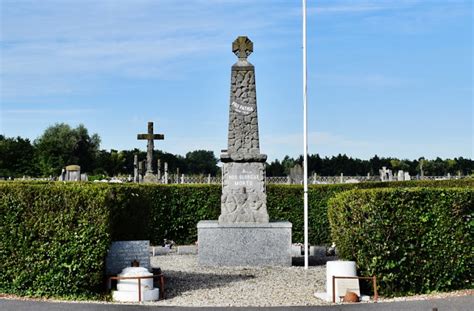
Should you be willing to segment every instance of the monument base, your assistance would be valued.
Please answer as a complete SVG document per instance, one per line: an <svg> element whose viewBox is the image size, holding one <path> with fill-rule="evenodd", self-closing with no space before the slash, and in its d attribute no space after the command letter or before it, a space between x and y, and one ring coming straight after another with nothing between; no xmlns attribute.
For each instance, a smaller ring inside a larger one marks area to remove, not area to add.
<svg viewBox="0 0 474 311"><path fill-rule="evenodd" d="M156 175L154 174L146 173L143 179L144 184L145 183L157 183L158 181L158 179Z"/></svg>
<svg viewBox="0 0 474 311"><path fill-rule="evenodd" d="M208 266L291 266L292 262L291 253L291 246L292 224L286 221L282 221L258 224L256 223L219 224L217 221L206 221L201 221L197 224L198 234L198 261L199 265Z"/></svg>

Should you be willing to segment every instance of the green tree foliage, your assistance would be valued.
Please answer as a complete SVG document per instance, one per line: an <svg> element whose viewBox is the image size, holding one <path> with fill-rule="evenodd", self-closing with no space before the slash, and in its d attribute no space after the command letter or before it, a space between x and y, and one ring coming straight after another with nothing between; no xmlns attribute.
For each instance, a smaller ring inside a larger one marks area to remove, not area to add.
<svg viewBox="0 0 474 311"><path fill-rule="evenodd" d="M31 176L35 174L34 156L35 150L28 139L24 139L20 137L14 138L6 138L2 135L0 135L0 177L19 177L25 175Z"/></svg>
<svg viewBox="0 0 474 311"><path fill-rule="evenodd" d="M416 160L389 158L381 158L376 155L368 160L363 160L350 157L340 154L336 156L321 158L318 154L308 155L308 172L310 175L315 173L321 176L336 176L342 173L347 176L365 176L368 172L373 176L379 175L379 170L384 166L394 171L402 170L410 173L412 176L421 175L421 166L425 176L444 176L448 174L455 175L459 174L464 175L470 175L474 173L474 161L470 159L466 159L461 157L457 158L444 160L439 157L433 160L427 160L423 158ZM302 155L295 159L286 155L281 163L277 160L272 161L267 167L267 176L281 176L288 175L290 168L297 164L302 164Z"/></svg>
<svg viewBox="0 0 474 311"><path fill-rule="evenodd" d="M133 174L133 166L134 156L138 155L139 161L144 161L147 153L136 148L131 150L99 150L100 138L97 134L89 135L88 131L83 125L73 128L64 123L59 123L47 128L42 135L31 144L28 139L0 137L0 177L19 177L25 175L33 177L40 177L57 176L63 167L70 164L77 164L81 166L81 171L94 174L112 176ZM381 158L376 155L367 161L350 157L344 154L321 158L318 154L308 155L308 175L316 174L324 176L336 176L342 173L347 176L364 176L368 173L377 176L380 168L384 166L395 171L401 170L408 171L412 176L421 175L422 167L425 176L443 176L448 174L455 175L469 175L474 174L474 161L462 157L444 160L440 158L429 160L422 158L415 160L388 158ZM164 171L164 163L168 162L168 170L169 174L175 174L178 168L181 174L208 174L215 175L219 174L218 160L212 151L200 150L188 152L185 157L158 150L154 150L153 170L157 171L157 158L161 161L160 171ZM267 165L267 176L287 176L295 165L303 163L303 156L293 158L287 155L281 161L277 159Z"/></svg>
<svg viewBox="0 0 474 311"><path fill-rule="evenodd" d="M197 151L188 152L185 159L187 166L187 174L208 174L215 175L217 172L217 167L218 159L214 155L213 151L199 150L195 150Z"/></svg>
<svg viewBox="0 0 474 311"><path fill-rule="evenodd" d="M110 176L117 176L123 172L127 169L126 164L126 154L122 151L118 151L113 149L109 152L105 150L101 150L98 154L97 161L97 165L94 171L95 174L104 174Z"/></svg>
<svg viewBox="0 0 474 311"><path fill-rule="evenodd" d="M40 171L43 175L58 175L63 167L67 165L74 164L80 165L83 172L90 172L94 167L94 163L99 150L100 138L97 134L89 135L87 130L82 124L75 128L71 128L68 124L60 123L49 127L45 131L34 143L37 153L37 160Z"/></svg>

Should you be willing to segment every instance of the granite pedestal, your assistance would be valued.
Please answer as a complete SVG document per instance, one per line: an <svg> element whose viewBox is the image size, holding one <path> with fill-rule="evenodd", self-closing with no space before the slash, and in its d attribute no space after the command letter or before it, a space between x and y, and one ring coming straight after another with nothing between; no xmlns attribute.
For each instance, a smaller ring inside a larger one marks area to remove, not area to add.
<svg viewBox="0 0 474 311"><path fill-rule="evenodd" d="M292 262L291 255L291 236L292 224L286 221L263 223L248 223L220 224L216 221L200 221L197 226L198 232L198 264L205 266L291 266Z"/></svg>

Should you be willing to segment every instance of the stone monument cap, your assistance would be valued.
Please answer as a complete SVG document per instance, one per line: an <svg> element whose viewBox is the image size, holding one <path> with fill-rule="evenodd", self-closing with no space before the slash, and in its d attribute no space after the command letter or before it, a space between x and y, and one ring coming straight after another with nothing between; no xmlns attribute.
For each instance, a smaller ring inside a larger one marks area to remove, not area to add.
<svg viewBox="0 0 474 311"><path fill-rule="evenodd" d="M240 37L236 38L232 44L232 50L235 55L240 59L242 60L247 59L247 58L253 51L253 42L246 36L238 36Z"/></svg>
<svg viewBox="0 0 474 311"><path fill-rule="evenodd" d="M80 166L78 165L69 165L65 167L66 171L80 171Z"/></svg>

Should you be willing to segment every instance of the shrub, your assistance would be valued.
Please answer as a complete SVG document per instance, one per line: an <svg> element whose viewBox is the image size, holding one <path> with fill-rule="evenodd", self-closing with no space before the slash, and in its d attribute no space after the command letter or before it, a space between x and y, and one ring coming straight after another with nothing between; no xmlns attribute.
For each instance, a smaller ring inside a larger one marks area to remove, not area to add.
<svg viewBox="0 0 474 311"><path fill-rule="evenodd" d="M67 185L48 183L0 183L0 220L1 236L0 259L0 292L37 296L52 295L91 296L98 292L103 279L104 259L110 241L108 230L107 188L80 184Z"/></svg>
<svg viewBox="0 0 474 311"><path fill-rule="evenodd" d="M0 182L0 292L39 296L71 296L75 297L96 295L102 291L105 256L111 240L147 239L156 245L161 244L164 238L172 239L179 243L194 243L197 239L196 222L206 219L217 219L220 213L221 186L215 185L161 185L25 182ZM309 231L311 244L322 244L331 242L327 210L328 200L337 194L350 189L392 187L412 187L418 185L437 187L463 186L472 188L474 180L457 181L343 184L339 185L314 185L309 188ZM267 189L268 209L271 220L287 220L293 223L293 242L303 242L303 187L270 185Z"/></svg>
<svg viewBox="0 0 474 311"><path fill-rule="evenodd" d="M383 182L373 182L350 184L332 184L310 185L308 190L308 213L309 222L308 227L309 242L313 245L326 245L331 243L330 227L327 215L328 200L341 192L353 189L390 188L411 187L474 187L474 179L461 179L461 180L423 181ZM292 238L293 242L303 242L304 235L303 212L303 187L300 185L269 185L267 188L267 202L269 215L271 220L288 220L293 224L292 233Z"/></svg>
<svg viewBox="0 0 474 311"><path fill-rule="evenodd" d="M472 287L473 274L472 265L474 261L474 243L472 233L474 205L474 189L449 188L451 189L415 188L410 189L397 188L391 189L353 190L339 194L329 202L329 218L332 236L338 248L339 257L356 261L361 274L367 276L376 275L380 282L381 293L387 295L398 295Z"/></svg>
<svg viewBox="0 0 474 311"><path fill-rule="evenodd" d="M181 244L194 243L197 239L197 221L205 219L217 219L220 213L220 186L212 185L142 185L125 184L112 186L111 191L114 203L111 209L111 232L113 240L147 239L156 245L163 243L163 238L172 239Z"/></svg>

